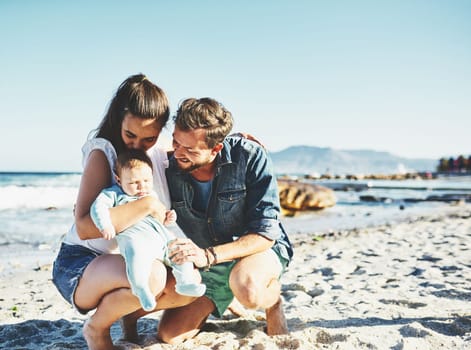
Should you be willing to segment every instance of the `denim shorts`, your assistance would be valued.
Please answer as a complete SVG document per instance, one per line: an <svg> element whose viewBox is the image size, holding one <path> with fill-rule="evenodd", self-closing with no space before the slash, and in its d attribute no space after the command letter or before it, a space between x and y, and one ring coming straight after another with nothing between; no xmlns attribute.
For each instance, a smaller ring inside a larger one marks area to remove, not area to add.
<svg viewBox="0 0 471 350"><path fill-rule="evenodd" d="M82 314L86 314L89 310L81 309L74 304L74 294L83 273L90 262L100 255L100 254L80 245L71 245L63 243L62 244L53 265L53 269L52 273L53 277L53 282L56 287L65 300L71 304L76 310Z"/></svg>
<svg viewBox="0 0 471 350"><path fill-rule="evenodd" d="M200 270L202 282L207 286L205 296L209 298L215 305L215 309L212 314L214 316L218 318L222 317L223 314L232 301L234 297L233 293L229 285L229 280L230 274L233 268L239 260L234 260L229 262L221 263L211 267L209 271ZM281 255L277 246L273 246L272 250L279 259L281 267L281 275L284 271L289 261Z"/></svg>

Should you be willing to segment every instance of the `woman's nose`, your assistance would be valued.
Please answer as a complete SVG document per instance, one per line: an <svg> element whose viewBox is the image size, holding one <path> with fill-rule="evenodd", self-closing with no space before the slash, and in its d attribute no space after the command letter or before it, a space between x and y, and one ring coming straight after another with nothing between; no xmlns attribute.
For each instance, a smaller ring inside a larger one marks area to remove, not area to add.
<svg viewBox="0 0 471 350"><path fill-rule="evenodd" d="M142 149L142 145L140 141L133 141L130 145L132 149Z"/></svg>

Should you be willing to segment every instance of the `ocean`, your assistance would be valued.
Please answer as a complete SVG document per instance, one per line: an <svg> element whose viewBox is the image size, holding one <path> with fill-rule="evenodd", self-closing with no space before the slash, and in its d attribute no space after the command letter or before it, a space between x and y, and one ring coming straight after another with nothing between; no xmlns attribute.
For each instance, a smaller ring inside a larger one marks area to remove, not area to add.
<svg viewBox="0 0 471 350"><path fill-rule="evenodd" d="M66 232L73 220L73 208L79 185L81 175L77 173L0 173L0 228L0 245L15 244L26 244L36 246L43 244L53 244Z"/></svg>
<svg viewBox="0 0 471 350"><path fill-rule="evenodd" d="M444 176L436 179L398 180L347 180L343 179L327 180L302 180L304 181L333 189L337 199L336 206L316 212L311 212L299 215L294 218L285 218L284 222L290 233L307 233L312 232L322 234L385 224L393 224L408 219L416 219L421 216L444 210L454 205L458 205L471 199L471 176ZM436 200L431 200L433 196Z"/></svg>
<svg viewBox="0 0 471 350"><path fill-rule="evenodd" d="M292 218L284 217L283 222L289 234L312 232L323 233L373 225L402 220L407 217L420 215L448 207L453 204L436 201L421 201L429 196L455 195L460 194L471 195L471 177L451 177L434 180L379 181L354 181L338 180L310 181L329 187L336 188L337 203L334 207L319 211L300 214ZM3 260L17 257L21 251L36 250L39 257L41 250L47 256L47 251L56 250L60 243L62 235L68 230L73 221L73 209L77 194L81 175L80 173L9 173L0 173L0 246ZM362 196L378 199L374 201L361 200Z"/></svg>

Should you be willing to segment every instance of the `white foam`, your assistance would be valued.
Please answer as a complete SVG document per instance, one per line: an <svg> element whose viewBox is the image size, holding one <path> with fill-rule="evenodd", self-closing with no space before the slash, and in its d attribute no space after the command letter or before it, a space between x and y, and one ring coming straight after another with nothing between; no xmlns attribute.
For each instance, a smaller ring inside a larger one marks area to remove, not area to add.
<svg viewBox="0 0 471 350"><path fill-rule="evenodd" d="M77 196L78 191L78 187L55 187L17 186L9 185L11 186L0 187L0 210L11 209L17 209L26 208L33 209L62 208L73 207Z"/></svg>

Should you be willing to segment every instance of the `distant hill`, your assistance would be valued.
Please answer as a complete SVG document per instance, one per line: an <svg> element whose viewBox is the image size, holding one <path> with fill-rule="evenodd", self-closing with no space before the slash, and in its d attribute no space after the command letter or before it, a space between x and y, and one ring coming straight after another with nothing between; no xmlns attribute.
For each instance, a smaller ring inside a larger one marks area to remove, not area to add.
<svg viewBox="0 0 471 350"><path fill-rule="evenodd" d="M352 174L394 174L403 172L424 171L434 171L438 162L436 159L413 159L396 156L387 152L382 152L371 150L340 150L329 148L325 148L310 146L293 146L278 152L270 152L273 162L276 174L308 174L317 173L322 174L329 173L333 175Z"/></svg>

